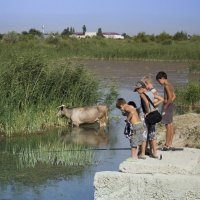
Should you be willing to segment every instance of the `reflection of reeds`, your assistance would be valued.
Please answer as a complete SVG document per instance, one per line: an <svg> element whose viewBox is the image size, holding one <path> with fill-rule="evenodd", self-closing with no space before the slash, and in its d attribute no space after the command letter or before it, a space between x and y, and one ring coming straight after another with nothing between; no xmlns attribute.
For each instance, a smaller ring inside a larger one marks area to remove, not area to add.
<svg viewBox="0 0 200 200"><path fill-rule="evenodd" d="M28 138L19 138L9 139L1 143L3 153L15 157L17 168L20 169L30 167L34 167L38 164L62 166L83 166L92 164L94 155L94 151L86 151L87 147L85 145L75 144L66 144L60 140L60 135L55 134L55 131L57 132L57 130L52 131L47 134L37 136L33 136Z"/></svg>
<svg viewBox="0 0 200 200"><path fill-rule="evenodd" d="M94 154L95 153L91 151L81 150L85 147L79 146L69 145L60 147L60 143L58 148L58 146L54 144L54 145L45 146L41 146L41 148L36 150L30 149L26 149L18 154L19 159L18 166L19 169L29 167L35 167L36 163L41 163L45 164L71 166L71 165L76 166L83 166L92 164Z"/></svg>

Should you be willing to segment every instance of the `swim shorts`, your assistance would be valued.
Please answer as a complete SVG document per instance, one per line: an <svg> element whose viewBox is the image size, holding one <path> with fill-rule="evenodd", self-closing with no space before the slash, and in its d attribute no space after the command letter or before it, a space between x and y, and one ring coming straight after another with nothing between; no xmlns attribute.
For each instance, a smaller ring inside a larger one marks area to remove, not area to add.
<svg viewBox="0 0 200 200"><path fill-rule="evenodd" d="M160 121L164 124L169 124L173 122L173 115L174 105L173 104L169 104L169 105L166 110L165 110L163 115L162 116L162 121Z"/></svg>

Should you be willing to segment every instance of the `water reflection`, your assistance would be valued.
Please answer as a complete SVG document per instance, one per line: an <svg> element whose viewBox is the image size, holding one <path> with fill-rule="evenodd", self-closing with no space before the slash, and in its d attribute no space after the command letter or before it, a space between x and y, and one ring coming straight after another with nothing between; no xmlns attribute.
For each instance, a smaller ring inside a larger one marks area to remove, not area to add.
<svg viewBox="0 0 200 200"><path fill-rule="evenodd" d="M63 178L76 175L83 173L85 169L93 163L94 155L94 151L86 151L87 145L80 143L67 143L63 138L63 131L59 130L53 130L55 131L48 132L48 134L33 136L3 140L0 141L0 186L13 182L21 182L21 183L37 185L45 182L52 179ZM106 138L104 136L96 135L92 140L97 142L94 143L98 145L98 138L102 138L99 140L101 144L102 143L106 142ZM79 132L79 135L83 136L84 132ZM89 138L92 138L91 131ZM70 141L72 140L68 137Z"/></svg>
<svg viewBox="0 0 200 200"><path fill-rule="evenodd" d="M76 144L86 145L99 146L104 146L108 144L108 137L105 129L104 128L86 127L75 127L70 130L63 130L61 134L61 140L67 143Z"/></svg>

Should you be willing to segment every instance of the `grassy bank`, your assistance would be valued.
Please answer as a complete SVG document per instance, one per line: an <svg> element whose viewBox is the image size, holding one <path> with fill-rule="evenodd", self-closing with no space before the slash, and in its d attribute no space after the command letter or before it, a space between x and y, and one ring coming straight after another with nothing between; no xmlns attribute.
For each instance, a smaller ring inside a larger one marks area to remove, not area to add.
<svg viewBox="0 0 200 200"><path fill-rule="evenodd" d="M119 40L100 38L88 38L82 39L68 38L64 38L57 36L45 39L43 38L37 38L26 40L22 39L14 42L12 44L1 41L0 44L0 53L3 59L10 56L12 52L26 51L37 52L41 54L45 54L47 58L51 60L61 58L82 58L111 59L135 59L146 60L148 59L155 60L200 60L200 41L186 40L188 41L174 41L168 42L164 41L160 42L155 42L151 41L147 42L139 42L132 39Z"/></svg>
<svg viewBox="0 0 200 200"><path fill-rule="evenodd" d="M1 84L0 94L1 98L0 103L1 108L0 113L0 132L7 136L12 136L18 134L24 134L43 131L48 127L60 125L56 115L57 107L62 104L68 105L69 107L91 105L99 103L100 98L103 99L101 103L109 97L109 86L108 88L108 92L104 97L104 93L101 90L101 84L93 74L82 66L68 62L63 63L53 62L48 62L44 54L39 54L32 51L26 52L22 51L16 52L15 50L11 53L10 51L10 59L5 59L0 65L0 86Z"/></svg>

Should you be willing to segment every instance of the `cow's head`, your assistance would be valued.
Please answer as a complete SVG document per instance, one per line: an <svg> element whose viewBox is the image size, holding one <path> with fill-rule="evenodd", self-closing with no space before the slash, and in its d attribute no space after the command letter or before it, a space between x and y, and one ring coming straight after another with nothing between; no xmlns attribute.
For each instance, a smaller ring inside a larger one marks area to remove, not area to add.
<svg viewBox="0 0 200 200"><path fill-rule="evenodd" d="M58 107L58 111L57 116L60 117L64 117L65 116L64 109L67 107L64 105L62 105Z"/></svg>

